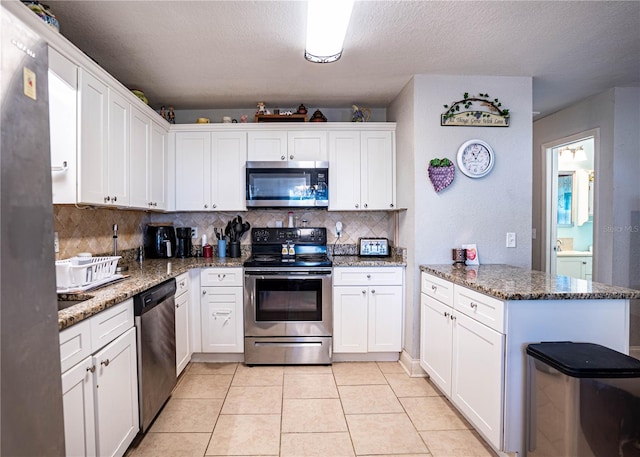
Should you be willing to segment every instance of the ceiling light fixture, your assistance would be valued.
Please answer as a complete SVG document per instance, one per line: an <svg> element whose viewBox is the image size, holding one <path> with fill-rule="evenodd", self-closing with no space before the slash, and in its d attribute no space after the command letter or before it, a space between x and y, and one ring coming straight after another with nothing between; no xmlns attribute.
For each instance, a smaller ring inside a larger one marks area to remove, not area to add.
<svg viewBox="0 0 640 457"><path fill-rule="evenodd" d="M344 40L352 11L354 0L308 0L307 25L307 35L305 53L305 59L315 63L328 63L337 61L342 55Z"/></svg>

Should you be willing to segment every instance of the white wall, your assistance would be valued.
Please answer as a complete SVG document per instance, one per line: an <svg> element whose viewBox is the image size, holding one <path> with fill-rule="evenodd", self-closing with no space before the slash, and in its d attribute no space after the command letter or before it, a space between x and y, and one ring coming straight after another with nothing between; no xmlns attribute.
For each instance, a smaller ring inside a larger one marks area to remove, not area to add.
<svg viewBox="0 0 640 457"><path fill-rule="evenodd" d="M397 130L398 176L398 202L407 202L408 210L400 218L400 244L409 248L409 262L407 268L407 287L405 349L415 360L419 354L419 265L425 264L451 263L451 249L465 243L477 243L481 263L503 263L529 268L531 264L531 209L532 193L531 154L532 132L532 79L527 77L453 76L416 75L410 84L412 89L406 87L387 110L387 120L396 122L400 128L410 116L411 128ZM496 164L491 173L482 179L470 179L457 170L454 182L446 189L437 195L426 175L429 159L446 157L455 162L458 146L470 139L482 139L492 146L496 154ZM474 127L440 127L440 115L444 110L443 105L461 99L465 91L471 94L486 93L498 98L511 113L511 125L506 128ZM506 232L517 232L517 248L505 248ZM405 161L411 164L412 170L405 171Z"/></svg>

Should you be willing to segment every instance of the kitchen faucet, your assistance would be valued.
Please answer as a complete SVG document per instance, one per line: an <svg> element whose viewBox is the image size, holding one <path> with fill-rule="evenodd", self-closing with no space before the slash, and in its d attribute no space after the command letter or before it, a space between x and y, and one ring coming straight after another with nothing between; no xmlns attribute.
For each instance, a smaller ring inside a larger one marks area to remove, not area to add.
<svg viewBox="0 0 640 457"><path fill-rule="evenodd" d="M557 238L556 245L556 251L562 251L562 247L563 243L562 240L558 239Z"/></svg>

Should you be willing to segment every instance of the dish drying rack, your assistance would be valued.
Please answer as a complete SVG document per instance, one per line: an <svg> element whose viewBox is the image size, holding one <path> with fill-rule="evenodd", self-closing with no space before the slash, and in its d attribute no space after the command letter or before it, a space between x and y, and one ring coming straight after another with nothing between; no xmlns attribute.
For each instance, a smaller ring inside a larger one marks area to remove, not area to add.
<svg viewBox="0 0 640 457"><path fill-rule="evenodd" d="M123 275L115 273L118 261L122 256L107 256L105 257L77 257L70 259L60 260L55 262L56 268L56 277L57 293L79 292L86 291L99 286L122 278Z"/></svg>

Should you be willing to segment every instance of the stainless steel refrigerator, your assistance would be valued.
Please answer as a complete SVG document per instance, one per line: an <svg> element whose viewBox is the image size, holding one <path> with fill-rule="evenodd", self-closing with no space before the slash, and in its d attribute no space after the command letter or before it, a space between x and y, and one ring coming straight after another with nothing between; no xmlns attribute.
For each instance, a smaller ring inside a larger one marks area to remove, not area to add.
<svg viewBox="0 0 640 457"><path fill-rule="evenodd" d="M65 451L55 276L55 263L53 243L53 215L49 139L48 92L47 83L48 57L47 44L25 26L5 8L4 1L0 3L1 34L0 151L0 331L0 401L1 405L0 456L63 456Z"/></svg>

